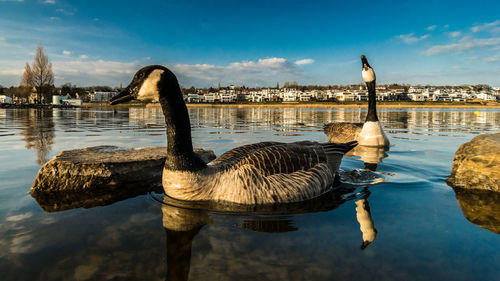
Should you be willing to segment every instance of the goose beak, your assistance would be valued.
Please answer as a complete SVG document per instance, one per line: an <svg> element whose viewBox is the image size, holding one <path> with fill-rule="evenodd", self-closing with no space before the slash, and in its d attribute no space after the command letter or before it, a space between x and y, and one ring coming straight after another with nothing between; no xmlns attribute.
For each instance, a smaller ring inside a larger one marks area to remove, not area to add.
<svg viewBox="0 0 500 281"><path fill-rule="evenodd" d="M127 88L115 96L110 100L110 105L114 105L130 101L131 100L135 99L134 95L132 94L128 88Z"/></svg>

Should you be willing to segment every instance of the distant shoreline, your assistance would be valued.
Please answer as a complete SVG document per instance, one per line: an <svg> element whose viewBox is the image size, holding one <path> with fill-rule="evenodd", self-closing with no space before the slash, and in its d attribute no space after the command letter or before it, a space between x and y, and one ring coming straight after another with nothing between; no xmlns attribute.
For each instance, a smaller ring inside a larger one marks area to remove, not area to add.
<svg viewBox="0 0 500 281"><path fill-rule="evenodd" d="M209 107L216 108L368 108L366 103L362 104L352 103L344 104L323 102L321 103L254 103L240 104L236 103L230 104L224 104L218 103L214 104L208 103L190 103L186 104L188 108L205 108ZM500 109L500 103L488 104L449 104L441 103L437 104L429 103L417 103L413 104L412 102L392 103L384 103L382 102L377 104L377 108L439 108L472 109L476 108L483 109ZM136 103L128 103L112 106L107 103L85 103L81 106L65 106L43 105L27 105L5 104L0 104L0 108L42 108L46 109L57 108L101 108L112 109L129 108L133 107L138 108L153 108L160 107L159 103L152 104Z"/></svg>
<svg viewBox="0 0 500 281"><path fill-rule="evenodd" d="M215 107L228 108L367 108L368 104L349 104L327 103L290 103L248 104L210 104L202 103L198 104L192 103L188 103L186 107L191 108ZM376 108L462 108L466 109L475 108L483 108L500 109L500 103L492 105L472 104L422 104L400 103L392 103L390 104L378 103ZM147 104L146 108L160 107L160 104Z"/></svg>

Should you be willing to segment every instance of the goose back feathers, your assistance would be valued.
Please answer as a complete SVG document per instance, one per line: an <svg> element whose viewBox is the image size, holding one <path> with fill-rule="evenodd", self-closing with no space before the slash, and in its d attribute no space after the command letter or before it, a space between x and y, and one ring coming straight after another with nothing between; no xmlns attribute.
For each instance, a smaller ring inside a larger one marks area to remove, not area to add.
<svg viewBox="0 0 500 281"><path fill-rule="evenodd" d="M164 169L163 178L163 186L167 195L181 200L205 200L235 202L245 204L267 204L302 201L308 199L314 198L330 190L334 182L343 155L355 146L355 142L344 144L323 144L312 142L285 143L265 142L239 147L227 152L217 159L207 164L206 168L196 172L186 171L175 171Z"/></svg>

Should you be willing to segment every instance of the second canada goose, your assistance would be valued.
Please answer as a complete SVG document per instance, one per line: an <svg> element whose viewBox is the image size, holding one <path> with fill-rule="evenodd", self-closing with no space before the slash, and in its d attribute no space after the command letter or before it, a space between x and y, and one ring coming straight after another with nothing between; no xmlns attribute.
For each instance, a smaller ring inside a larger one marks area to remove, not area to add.
<svg viewBox="0 0 500 281"><path fill-rule="evenodd" d="M376 111L376 91L375 93L376 78L374 70L369 64L365 55L361 55L362 67L362 76L367 86L368 92L368 112L364 123L347 123L343 122L326 124L324 127L324 131L327 135L330 141L330 142L339 143L357 140L360 146L384 147L388 147L390 143L378 119Z"/></svg>
<svg viewBox="0 0 500 281"><path fill-rule="evenodd" d="M165 194L176 199L198 201L219 201L246 204L267 204L302 201L316 197L330 190L335 180L343 155L357 145L357 141L343 144L304 142L289 143L265 142L238 147L223 154L218 158L208 163L201 160L193 151L189 117L176 76L166 68L157 64L139 69L128 87L111 100L111 104L116 104L134 99L143 100L159 100L164 114L167 130L167 158L164 166L162 183Z"/></svg>

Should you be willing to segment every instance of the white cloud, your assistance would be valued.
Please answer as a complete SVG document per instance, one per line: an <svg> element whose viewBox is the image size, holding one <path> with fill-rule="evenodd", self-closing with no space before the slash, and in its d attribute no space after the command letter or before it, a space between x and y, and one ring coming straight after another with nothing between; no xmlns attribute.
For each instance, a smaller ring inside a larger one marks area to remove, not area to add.
<svg viewBox="0 0 500 281"><path fill-rule="evenodd" d="M499 62L500 60L500 55L496 55L498 56L488 57L490 58L485 58L483 61L486 63L492 63Z"/></svg>
<svg viewBox="0 0 500 281"><path fill-rule="evenodd" d="M426 34L416 38L414 33L410 33L408 34L404 34L396 36L396 38L400 39L407 44L412 44L430 37L430 34Z"/></svg>
<svg viewBox="0 0 500 281"><path fill-rule="evenodd" d="M316 61L313 59L303 59L295 61L295 64L298 65L305 65L314 63Z"/></svg>
<svg viewBox="0 0 500 281"><path fill-rule="evenodd" d="M57 2L54 0L44 0L43 3L46 4L54 4Z"/></svg>
<svg viewBox="0 0 500 281"><path fill-rule="evenodd" d="M0 70L0 75L12 76L16 76L24 74L23 73L24 69L20 68L21 69L8 69Z"/></svg>
<svg viewBox="0 0 500 281"><path fill-rule="evenodd" d="M78 57L81 59L86 59L89 57L87 55L83 54Z"/></svg>
<svg viewBox="0 0 500 281"><path fill-rule="evenodd" d="M487 30L485 31L488 31L495 30L495 32L500 25L500 20L495 20L497 21L493 21L493 22L476 25L472 27L471 26L471 31L475 33L478 32Z"/></svg>
<svg viewBox="0 0 500 281"><path fill-rule="evenodd" d="M293 63L284 58L269 58L259 59L256 61L250 61L234 62L224 66L207 64L177 64L171 67L180 80L181 84L188 86L192 85L203 86L208 86L217 85L219 82L223 84L270 85L274 84L278 81L289 80L296 80L303 77L301 70Z"/></svg>
<svg viewBox="0 0 500 281"><path fill-rule="evenodd" d="M68 56L71 54L71 51L63 50L62 53L63 55Z"/></svg>
<svg viewBox="0 0 500 281"><path fill-rule="evenodd" d="M426 29L426 30L431 31L435 30L437 27L437 25L430 25L432 26L428 26Z"/></svg>
<svg viewBox="0 0 500 281"><path fill-rule="evenodd" d="M53 70L56 75L56 85L59 85L68 82L78 85L111 85L111 86L130 81L133 75L140 67L140 61L122 62L99 60L90 61L74 60L70 61L53 61Z"/></svg>
<svg viewBox="0 0 500 281"><path fill-rule="evenodd" d="M54 72L57 72L61 74L72 73L80 73L102 75L127 74L133 74L138 68L138 62L130 62L126 63L122 62L108 61L103 60L89 61L84 62L79 60L75 60L73 61L54 61L53 64Z"/></svg>
<svg viewBox="0 0 500 281"><path fill-rule="evenodd" d="M449 53L463 53L463 52L480 48L490 47L500 45L500 38L488 38L482 39L467 37L465 37L456 43L440 45L436 45L431 47L423 52L423 54L430 56Z"/></svg>
<svg viewBox="0 0 500 281"><path fill-rule="evenodd" d="M460 31L456 31L452 32L448 32L447 34L452 37L458 37L462 34L461 33Z"/></svg>

